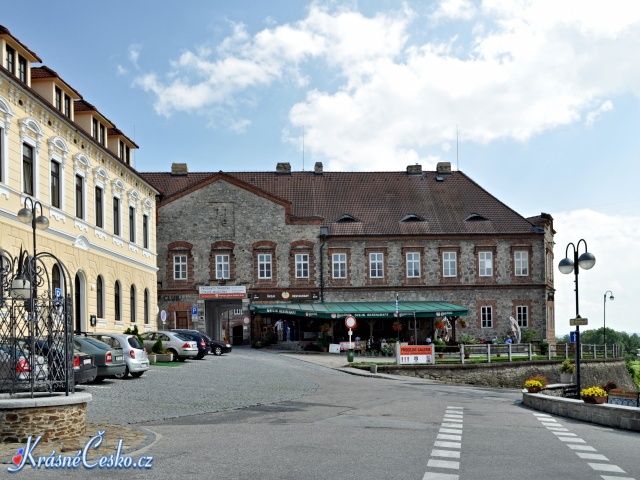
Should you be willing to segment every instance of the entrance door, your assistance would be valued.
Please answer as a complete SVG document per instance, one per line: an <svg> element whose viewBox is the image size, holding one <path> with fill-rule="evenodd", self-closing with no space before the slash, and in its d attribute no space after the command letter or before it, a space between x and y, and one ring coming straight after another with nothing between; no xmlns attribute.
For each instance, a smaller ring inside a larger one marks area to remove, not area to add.
<svg viewBox="0 0 640 480"><path fill-rule="evenodd" d="M79 333L83 331L83 311L82 278L76 273L75 281L74 298L75 328L76 333Z"/></svg>
<svg viewBox="0 0 640 480"><path fill-rule="evenodd" d="M188 329L190 328L188 320L189 312L183 311L177 311L176 314L176 328L181 329Z"/></svg>

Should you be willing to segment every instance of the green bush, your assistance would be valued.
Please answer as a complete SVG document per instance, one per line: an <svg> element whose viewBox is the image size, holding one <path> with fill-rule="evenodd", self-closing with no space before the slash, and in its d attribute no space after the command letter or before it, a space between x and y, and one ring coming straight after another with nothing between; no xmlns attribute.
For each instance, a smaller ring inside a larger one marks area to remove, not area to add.
<svg viewBox="0 0 640 480"><path fill-rule="evenodd" d="M164 350L162 342L159 338L153 345L152 348L152 352L156 354L160 354L163 353Z"/></svg>

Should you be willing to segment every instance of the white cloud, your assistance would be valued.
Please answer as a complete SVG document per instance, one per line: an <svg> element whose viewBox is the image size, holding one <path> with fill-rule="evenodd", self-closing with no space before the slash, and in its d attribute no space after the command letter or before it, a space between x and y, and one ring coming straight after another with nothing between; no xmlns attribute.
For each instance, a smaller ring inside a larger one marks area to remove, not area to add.
<svg viewBox="0 0 640 480"><path fill-rule="evenodd" d="M628 52L636 50L640 33L640 11L632 0L609 2L605 10L596 2L536 0L486 0L478 3L465 0L442 0L427 19L421 17L406 3L398 10L366 16L352 8L312 3L305 18L296 22L271 26L252 35L243 24L232 24L232 33L214 49L187 51L171 63L171 69L164 77L152 72L139 76L135 83L155 96L155 111L167 117L176 112L228 115L231 128L238 119L235 112L243 108L254 108L262 90L276 83L303 89L304 99L291 106L289 118L293 132L307 127L306 148L321 159L328 159L333 169L395 168L400 160L422 161L443 143L455 141L456 125L460 125L460 141L486 143L501 139L526 141L543 131L582 121L588 125L613 108L612 97L627 92L640 93L640 63L629 61ZM436 18L439 27L424 27Z"/></svg>
<svg viewBox="0 0 640 480"><path fill-rule="evenodd" d="M575 246L582 238L586 241L588 249L596 258L596 265L590 270L579 270L579 312L581 316L589 319L588 327L582 327L580 331L602 328L604 320L604 294L608 289L614 293L615 301L607 301L606 323L608 328L629 333L640 333L640 326L636 320L635 307L635 300L640 297L640 288L637 281L637 273L640 269L640 258L634 253L640 251L640 217L617 215L609 215L589 210L579 210L554 215L555 240L556 244L554 249L555 305L556 331L560 334L565 334L574 328L569 326L569 318L575 318L575 307L574 274L567 275L560 273L557 267L560 260L565 257L566 248L571 241ZM584 243L580 243L578 250L579 254L585 253ZM573 260L573 249L569 247L569 256Z"/></svg>

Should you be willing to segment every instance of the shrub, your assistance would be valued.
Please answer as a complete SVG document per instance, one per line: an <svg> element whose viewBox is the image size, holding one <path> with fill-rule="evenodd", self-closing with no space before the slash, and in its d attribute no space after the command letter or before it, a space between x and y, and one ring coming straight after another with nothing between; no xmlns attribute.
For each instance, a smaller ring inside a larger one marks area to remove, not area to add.
<svg viewBox="0 0 640 480"><path fill-rule="evenodd" d="M559 371L562 373L571 373L571 374L575 373L576 367L571 363L569 359L565 359L559 367Z"/></svg>
<svg viewBox="0 0 640 480"><path fill-rule="evenodd" d="M164 350L162 342L159 338L153 345L152 348L152 352L156 354L160 354L164 352Z"/></svg>

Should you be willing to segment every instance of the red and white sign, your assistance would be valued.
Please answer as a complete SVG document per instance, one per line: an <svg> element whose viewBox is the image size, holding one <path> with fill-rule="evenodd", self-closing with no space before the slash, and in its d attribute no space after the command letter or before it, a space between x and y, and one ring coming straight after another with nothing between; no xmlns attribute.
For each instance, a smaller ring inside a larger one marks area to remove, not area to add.
<svg viewBox="0 0 640 480"><path fill-rule="evenodd" d="M432 345L406 346L401 344L400 349L400 356L398 364L402 365L415 364L435 364L435 358L433 354L433 349Z"/></svg>
<svg viewBox="0 0 640 480"><path fill-rule="evenodd" d="M345 318L345 326L350 329L355 329L357 326L357 322L355 317L351 315L350 315Z"/></svg>
<svg viewBox="0 0 640 480"><path fill-rule="evenodd" d="M246 287L244 286L199 286L199 298L204 299L238 298L247 298Z"/></svg>

